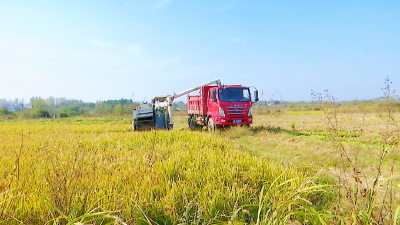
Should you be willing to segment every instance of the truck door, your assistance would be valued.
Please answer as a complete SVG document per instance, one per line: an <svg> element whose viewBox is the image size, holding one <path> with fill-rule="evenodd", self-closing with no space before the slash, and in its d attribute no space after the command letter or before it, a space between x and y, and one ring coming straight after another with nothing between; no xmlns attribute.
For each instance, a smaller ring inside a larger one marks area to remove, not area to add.
<svg viewBox="0 0 400 225"><path fill-rule="evenodd" d="M208 109L207 114L213 116L211 117L215 118L215 112L217 112L218 111L217 102L213 102L212 96L214 91L215 93L215 97L216 95L216 91L215 89L208 91Z"/></svg>

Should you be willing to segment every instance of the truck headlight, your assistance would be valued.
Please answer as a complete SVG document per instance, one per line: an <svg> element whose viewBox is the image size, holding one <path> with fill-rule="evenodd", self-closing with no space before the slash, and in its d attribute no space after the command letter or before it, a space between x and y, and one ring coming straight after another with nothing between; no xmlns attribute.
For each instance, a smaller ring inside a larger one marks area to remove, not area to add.
<svg viewBox="0 0 400 225"><path fill-rule="evenodd" d="M252 116L252 107L250 107L249 111L248 116Z"/></svg>
<svg viewBox="0 0 400 225"><path fill-rule="evenodd" d="M219 107L219 116L221 117L225 117L225 113L223 109L224 108Z"/></svg>

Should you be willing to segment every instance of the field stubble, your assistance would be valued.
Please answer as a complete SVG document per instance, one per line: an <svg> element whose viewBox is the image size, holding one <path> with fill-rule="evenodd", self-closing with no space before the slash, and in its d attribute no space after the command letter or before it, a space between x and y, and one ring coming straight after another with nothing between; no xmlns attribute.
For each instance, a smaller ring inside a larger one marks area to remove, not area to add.
<svg viewBox="0 0 400 225"><path fill-rule="evenodd" d="M327 123L327 115L320 111L308 112L299 112L287 111L272 115L255 115L255 122L252 135L248 135L247 138L233 139L236 147L253 150L256 154L284 164L296 167L308 166L314 168L321 168L324 174L335 179L341 190L335 207L348 222L354 224L397 223L392 220L395 212L399 213L400 193L400 170L398 163L400 156L399 139L400 135L399 128L396 123L399 119L399 113L394 113L392 122L386 123L384 113L344 113L340 112L334 115L337 119L335 127Z"/></svg>

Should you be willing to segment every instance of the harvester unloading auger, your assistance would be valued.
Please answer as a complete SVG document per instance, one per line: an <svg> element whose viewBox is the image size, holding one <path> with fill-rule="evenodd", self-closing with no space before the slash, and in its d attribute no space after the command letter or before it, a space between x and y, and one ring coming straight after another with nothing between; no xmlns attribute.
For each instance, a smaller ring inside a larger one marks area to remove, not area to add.
<svg viewBox="0 0 400 225"><path fill-rule="evenodd" d="M190 128L205 126L213 130L222 126L239 125L248 125L252 123L252 102L249 88L241 85L231 85L227 86L220 83L220 78L176 94L175 91L172 95L154 97L151 103L143 103L133 110L133 122L132 124L133 130L160 129L173 129L172 102L177 98L200 89L200 94L192 96L188 95L188 124ZM258 101L258 92L256 89L255 94L255 101Z"/></svg>

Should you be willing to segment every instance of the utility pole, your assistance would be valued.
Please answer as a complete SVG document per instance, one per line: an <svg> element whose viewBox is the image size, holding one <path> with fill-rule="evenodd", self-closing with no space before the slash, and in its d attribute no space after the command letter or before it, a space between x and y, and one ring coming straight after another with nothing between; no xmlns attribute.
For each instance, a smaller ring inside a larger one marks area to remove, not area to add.
<svg viewBox="0 0 400 225"><path fill-rule="evenodd" d="M265 104L263 96L263 88L262 91L262 101L260 102L264 102L264 106Z"/></svg>

